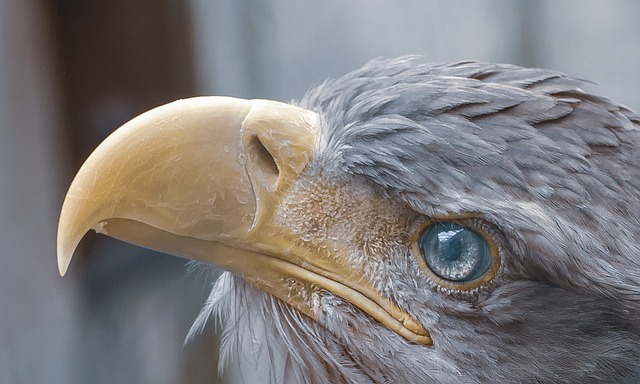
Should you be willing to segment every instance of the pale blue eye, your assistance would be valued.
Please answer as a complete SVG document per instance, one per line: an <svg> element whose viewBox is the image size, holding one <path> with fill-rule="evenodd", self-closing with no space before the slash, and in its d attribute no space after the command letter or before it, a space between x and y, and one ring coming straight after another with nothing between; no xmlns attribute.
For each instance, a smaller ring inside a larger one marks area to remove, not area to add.
<svg viewBox="0 0 640 384"><path fill-rule="evenodd" d="M452 222L438 222L428 227L421 236L419 245L426 263L433 273L444 279L461 282L468 282L482 277L489 269L491 265L491 252L486 240L476 232L468 228Z"/></svg>

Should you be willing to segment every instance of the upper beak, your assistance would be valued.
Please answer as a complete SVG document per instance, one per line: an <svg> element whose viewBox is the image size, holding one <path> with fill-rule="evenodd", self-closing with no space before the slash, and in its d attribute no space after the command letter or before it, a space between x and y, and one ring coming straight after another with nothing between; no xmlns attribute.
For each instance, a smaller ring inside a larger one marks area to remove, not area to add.
<svg viewBox="0 0 640 384"><path fill-rule="evenodd" d="M61 276L66 273L75 249L86 232L91 229L134 244L216 265L243 276L247 281L285 301L311 317L316 317L312 307L282 283L291 278L322 287L343 297L409 340L421 344L432 344L428 332L409 315L373 290L362 277L346 271L336 257L320 257L273 218L275 210L311 159L318 139L320 119L316 113L286 104L263 100L249 100L219 97L199 97L170 103L140 115L117 130L102 143L87 160L74 179L63 204L58 231L58 265Z"/></svg>

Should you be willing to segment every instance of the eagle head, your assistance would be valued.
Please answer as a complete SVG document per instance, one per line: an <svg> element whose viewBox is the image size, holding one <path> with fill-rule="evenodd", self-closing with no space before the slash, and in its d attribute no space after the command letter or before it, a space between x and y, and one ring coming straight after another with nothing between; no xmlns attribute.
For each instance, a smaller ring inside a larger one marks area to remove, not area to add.
<svg viewBox="0 0 640 384"><path fill-rule="evenodd" d="M608 382L637 379L640 350L640 210L640 117L623 106L581 90L584 82L553 71L475 62L427 64L412 56L391 60L375 60L339 79L323 82L292 103L222 97L200 97L173 102L144 113L119 128L96 149L77 174L63 204L58 233L58 260L61 274L65 274L76 246L89 229L129 242L198 261L227 271L219 278L195 327L196 331L213 311L226 327L223 358L238 348L250 348L273 382L345 383L545 383Z"/></svg>

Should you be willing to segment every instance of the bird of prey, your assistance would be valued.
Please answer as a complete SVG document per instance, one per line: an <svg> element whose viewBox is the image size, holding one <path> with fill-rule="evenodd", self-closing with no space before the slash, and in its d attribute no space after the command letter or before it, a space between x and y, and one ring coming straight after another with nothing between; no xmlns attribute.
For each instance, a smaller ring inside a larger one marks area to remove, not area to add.
<svg viewBox="0 0 640 384"><path fill-rule="evenodd" d="M199 97L177 101L148 111L119 128L93 152L72 182L62 208L58 236L58 267L63 275L82 236L90 229L125 241L216 266L226 271L218 280L195 327L213 312L226 327L222 348L223 359L238 348L250 348L261 365L270 366L269 380L280 383L545 383L638 382L640 376L640 117L626 107L583 90L586 82L554 71L471 61L431 64L416 56L376 60L338 79L325 81L291 103L218 97Z"/></svg>

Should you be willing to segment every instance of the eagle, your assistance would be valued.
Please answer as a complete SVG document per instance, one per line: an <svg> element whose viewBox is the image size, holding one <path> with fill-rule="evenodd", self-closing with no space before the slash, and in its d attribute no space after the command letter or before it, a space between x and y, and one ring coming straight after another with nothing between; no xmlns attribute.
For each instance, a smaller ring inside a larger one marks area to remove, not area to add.
<svg viewBox="0 0 640 384"><path fill-rule="evenodd" d="M64 276L78 243L88 230L223 269L191 332L197 333L211 315L223 324L222 366L235 351L255 354L257 363L270 369L266 381L281 383L538 383L639 382L640 372L640 116L624 106L584 90L591 83L552 70L470 61L434 64L415 56L374 60L339 78L325 81L290 103L206 95L175 101L141 114L112 133L88 158L75 177L64 200L59 223L57 249L59 272Z"/></svg>

